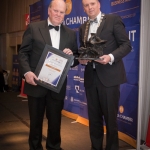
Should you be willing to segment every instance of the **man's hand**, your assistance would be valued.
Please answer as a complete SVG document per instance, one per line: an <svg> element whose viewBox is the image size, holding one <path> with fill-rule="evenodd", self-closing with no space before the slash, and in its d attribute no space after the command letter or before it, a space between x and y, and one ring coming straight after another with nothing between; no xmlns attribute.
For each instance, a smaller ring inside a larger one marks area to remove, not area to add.
<svg viewBox="0 0 150 150"><path fill-rule="evenodd" d="M110 56L108 55L104 55L100 57L100 59L95 60L96 62L106 65L104 64L108 64L111 60Z"/></svg>
<svg viewBox="0 0 150 150"><path fill-rule="evenodd" d="M73 55L73 53L69 48L65 48L63 51L64 53L69 55Z"/></svg>
<svg viewBox="0 0 150 150"><path fill-rule="evenodd" d="M39 80L38 79L34 73L30 71L31 72L27 72L27 75L26 73L25 78L26 82L32 85L38 85L34 82L34 78L35 80Z"/></svg>

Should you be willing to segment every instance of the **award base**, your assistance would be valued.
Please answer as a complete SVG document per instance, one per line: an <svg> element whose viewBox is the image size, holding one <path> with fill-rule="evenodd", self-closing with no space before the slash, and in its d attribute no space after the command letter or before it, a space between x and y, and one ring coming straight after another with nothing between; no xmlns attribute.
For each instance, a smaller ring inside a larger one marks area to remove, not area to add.
<svg viewBox="0 0 150 150"><path fill-rule="evenodd" d="M81 58L79 57L74 59L83 60L103 60L103 58Z"/></svg>

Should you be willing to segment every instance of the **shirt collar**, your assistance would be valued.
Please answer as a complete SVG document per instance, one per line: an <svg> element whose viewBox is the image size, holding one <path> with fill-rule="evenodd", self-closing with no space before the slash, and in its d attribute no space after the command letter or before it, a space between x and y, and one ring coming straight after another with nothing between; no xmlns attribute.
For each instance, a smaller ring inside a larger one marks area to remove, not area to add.
<svg viewBox="0 0 150 150"><path fill-rule="evenodd" d="M101 10L100 12L96 17L99 24L100 22L101 14ZM94 19L90 19L90 20L94 20L95 18Z"/></svg>
<svg viewBox="0 0 150 150"><path fill-rule="evenodd" d="M99 24L101 16L101 10L100 12L96 18L97 18Z"/></svg>

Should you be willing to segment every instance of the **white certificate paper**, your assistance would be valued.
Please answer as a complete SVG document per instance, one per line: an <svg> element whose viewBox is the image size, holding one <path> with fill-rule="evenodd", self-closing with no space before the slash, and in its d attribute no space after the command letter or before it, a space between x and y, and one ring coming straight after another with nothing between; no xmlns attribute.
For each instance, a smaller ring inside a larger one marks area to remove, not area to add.
<svg viewBox="0 0 150 150"><path fill-rule="evenodd" d="M48 52L45 60L42 67L38 77L38 79L52 85L56 87L58 83L64 69L67 62L67 59L58 55L55 54L51 52Z"/></svg>

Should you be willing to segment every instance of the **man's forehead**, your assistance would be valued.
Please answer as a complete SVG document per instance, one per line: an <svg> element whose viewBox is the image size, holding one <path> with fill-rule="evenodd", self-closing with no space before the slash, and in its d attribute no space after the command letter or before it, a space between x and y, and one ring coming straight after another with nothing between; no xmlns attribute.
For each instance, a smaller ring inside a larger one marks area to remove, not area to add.
<svg viewBox="0 0 150 150"><path fill-rule="evenodd" d="M98 0L82 0L83 3L88 3L86 4L94 3L98 2Z"/></svg>
<svg viewBox="0 0 150 150"><path fill-rule="evenodd" d="M62 2L60 3L56 2L58 3L54 2L53 2L51 6L51 8L55 8L64 9L65 8L66 10L66 3L62 3Z"/></svg>

